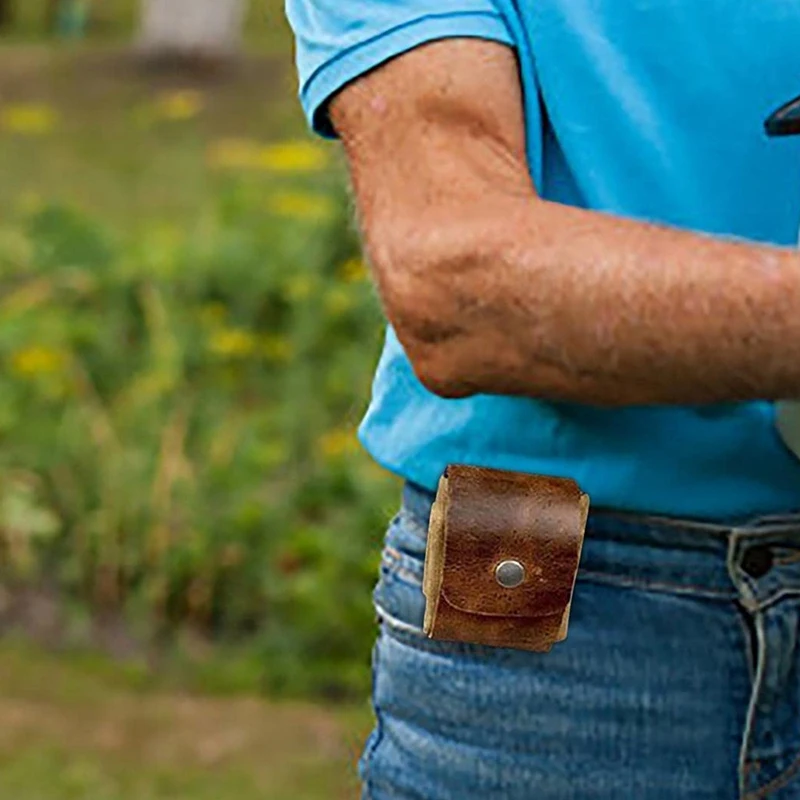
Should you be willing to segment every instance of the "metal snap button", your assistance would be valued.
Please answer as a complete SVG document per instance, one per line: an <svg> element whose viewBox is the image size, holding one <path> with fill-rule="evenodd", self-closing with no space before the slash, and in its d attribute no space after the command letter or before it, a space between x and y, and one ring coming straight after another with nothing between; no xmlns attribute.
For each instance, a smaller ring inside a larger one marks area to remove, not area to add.
<svg viewBox="0 0 800 800"><path fill-rule="evenodd" d="M741 566L744 572L753 578L757 579L762 577L773 567L773 555L770 549L764 546L755 546L746 551L743 555L741 562Z"/></svg>
<svg viewBox="0 0 800 800"><path fill-rule="evenodd" d="M495 577L498 584L505 588L514 588L520 585L524 581L525 575L525 570L522 564L515 560L505 560L498 564L495 570Z"/></svg>

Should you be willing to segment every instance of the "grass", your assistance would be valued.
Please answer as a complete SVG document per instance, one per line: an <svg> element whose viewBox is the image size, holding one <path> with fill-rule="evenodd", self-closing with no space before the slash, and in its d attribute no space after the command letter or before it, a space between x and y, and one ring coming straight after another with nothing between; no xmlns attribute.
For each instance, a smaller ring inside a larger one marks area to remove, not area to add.
<svg viewBox="0 0 800 800"><path fill-rule="evenodd" d="M231 72L207 75L144 71L125 49L105 41L59 47L19 43L0 50L0 283L8 288L0 301L0 547L18 572L57 584L59 598L78 611L78 629L88 612L113 610L145 638L189 624L220 641L257 648L236 674L271 692L318 690L329 697L363 689L373 626L369 597L383 527L397 500L396 485L356 447L354 428L364 409L383 324L350 225L340 166L334 145L310 141L297 103L285 24L280 45L254 48Z"/></svg>
<svg viewBox="0 0 800 800"><path fill-rule="evenodd" d="M200 213L204 201L216 188L213 172L207 165L207 149L219 139L278 140L305 135L305 126L294 98L294 76L285 57L252 54L230 73L205 80L193 75L156 74L142 70L128 52L107 45L55 48L37 44L0 48L0 99L4 107L41 109L52 115L52 127L38 132L6 130L0 141L0 214L6 213L31 196L72 203L122 223L129 231L155 217L183 223ZM169 108L182 94L199 104L196 109Z"/></svg>
<svg viewBox="0 0 800 800"><path fill-rule="evenodd" d="M94 646L92 613L112 614L115 643L133 638L134 657L121 664L95 655L51 655L8 641L0 645L0 797L18 800L338 799L357 796L354 763L371 718L365 706L329 707L255 699L256 692L363 696L373 626L369 600L383 524L396 503L396 486L355 447L352 428L363 408L381 332L376 305L357 261L334 147L319 144L331 166L306 175L215 168L211 154L228 142L228 157L276 157L268 145L306 140L279 2L253 3L248 55L230 72L213 76L144 72L129 53L133 0L100 3L106 22L82 45L35 42L39 3L26 1L15 37L0 48L0 281L0 401L0 582L15 559L21 571L12 587L31 576L52 590L52 619L43 638L52 647L69 628L83 646ZM152 630L192 644L157 660L159 676L146 665ZM0 590L0 628L11 595Z"/></svg>
<svg viewBox="0 0 800 800"><path fill-rule="evenodd" d="M256 699L219 699L142 690L114 669L91 668L85 663L6 644L0 648L0 796L17 800L214 800L341 800L357 796L355 763L371 717L363 708L329 710L307 704L269 702Z"/></svg>
<svg viewBox="0 0 800 800"><path fill-rule="evenodd" d="M145 69L137 62L132 45L139 0L105 0L94 3L96 28L83 43L42 41L40 28L45 0L18 2L17 22L8 36L0 41L0 108L21 104L44 107L54 114L53 126L35 135L0 130L0 216L31 195L79 205L121 222L129 231L155 217L182 224L200 213L204 201L217 187L205 160L209 145L223 138L274 140L307 136L306 127L297 101L290 32L283 11L283 0L252 1L246 29L248 45L240 61L221 73L176 74ZM200 107L183 118L157 112L163 99L184 91L199 93Z"/></svg>

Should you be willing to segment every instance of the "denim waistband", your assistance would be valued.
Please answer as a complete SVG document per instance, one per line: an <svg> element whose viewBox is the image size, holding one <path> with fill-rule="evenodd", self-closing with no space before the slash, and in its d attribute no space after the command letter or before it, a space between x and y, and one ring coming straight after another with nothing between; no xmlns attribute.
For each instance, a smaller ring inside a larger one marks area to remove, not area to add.
<svg viewBox="0 0 800 800"><path fill-rule="evenodd" d="M585 575L644 587L739 599L752 608L772 601L788 589L800 594L800 513L758 516L737 523L719 523L654 515L635 514L609 509L591 509L587 522L581 569ZM434 493L407 481L403 491L404 511L416 519L421 528L427 528Z"/></svg>
<svg viewBox="0 0 800 800"><path fill-rule="evenodd" d="M757 516L734 522L715 522L627 512L604 508L597 509L591 508L586 528L587 534L596 534L602 537L624 535L625 539L634 541L642 538L650 543L654 537L668 539L677 547L685 546L690 549L706 549L701 539L709 538L721 541L728 539L732 532L742 530L755 531L769 529L797 527L800 532L800 512ZM423 487L407 481L403 489L403 505L427 525L431 506L435 498L435 493Z"/></svg>

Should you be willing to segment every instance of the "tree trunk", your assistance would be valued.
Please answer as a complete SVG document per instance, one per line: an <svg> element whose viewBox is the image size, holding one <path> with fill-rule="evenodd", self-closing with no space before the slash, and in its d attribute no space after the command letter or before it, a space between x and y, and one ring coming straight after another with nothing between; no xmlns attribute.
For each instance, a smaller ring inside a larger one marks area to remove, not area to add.
<svg viewBox="0 0 800 800"><path fill-rule="evenodd" d="M146 57L157 59L183 58L209 60L226 60L236 55L240 48L247 0L142 0L142 21L139 39L140 49Z"/></svg>

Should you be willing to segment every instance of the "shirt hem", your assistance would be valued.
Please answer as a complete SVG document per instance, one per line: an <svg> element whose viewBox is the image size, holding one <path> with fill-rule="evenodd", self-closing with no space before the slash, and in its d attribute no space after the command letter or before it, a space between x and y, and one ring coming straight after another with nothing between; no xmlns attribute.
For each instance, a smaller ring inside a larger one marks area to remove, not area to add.
<svg viewBox="0 0 800 800"><path fill-rule="evenodd" d="M389 60L427 42L449 38L481 38L512 46L514 42L501 16L487 11L465 11L421 16L386 30L340 52L317 68L306 81L300 93L301 104L315 132L326 138L337 138L326 113L327 103L332 96L353 80Z"/></svg>

